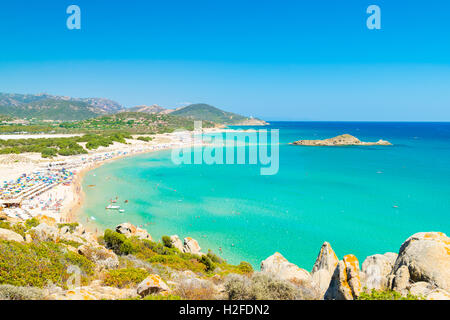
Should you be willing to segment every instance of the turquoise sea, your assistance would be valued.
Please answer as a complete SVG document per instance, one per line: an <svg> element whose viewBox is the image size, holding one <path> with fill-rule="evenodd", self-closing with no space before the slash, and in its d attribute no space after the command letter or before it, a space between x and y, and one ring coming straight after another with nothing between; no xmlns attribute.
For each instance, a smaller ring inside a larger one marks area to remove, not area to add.
<svg viewBox="0 0 450 320"><path fill-rule="evenodd" d="M259 165L175 165L171 160L171 151L156 152L123 159L106 164L88 173L83 182L86 200L82 208L82 219L94 217L100 228L109 228L126 221L145 227L156 240L165 235L177 234L182 238L189 236L197 239L205 252L209 248L218 253L234 264L244 260L258 267L262 260L277 251L281 253L290 261L306 269L311 270L323 241L329 241L339 257L349 253L355 254L361 262L368 255L390 251L396 252L407 237L420 231L440 231L450 234L450 123L301 122L273 122L267 129L280 129L280 168L277 175L261 176ZM364 141L390 140L395 146L357 147L311 147L293 146L286 143L301 139L322 139L331 137L348 132ZM106 210L109 200L117 196L119 204L126 212Z"/></svg>

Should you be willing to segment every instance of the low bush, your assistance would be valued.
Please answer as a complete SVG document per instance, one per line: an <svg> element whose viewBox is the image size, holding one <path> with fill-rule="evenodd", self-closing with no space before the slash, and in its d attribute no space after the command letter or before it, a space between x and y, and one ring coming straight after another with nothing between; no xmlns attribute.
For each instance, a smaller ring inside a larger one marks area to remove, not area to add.
<svg viewBox="0 0 450 320"><path fill-rule="evenodd" d="M150 137L141 136L136 139L139 140L147 142L154 140L152 139L154 138Z"/></svg>
<svg viewBox="0 0 450 320"><path fill-rule="evenodd" d="M37 227L40 223L40 222L37 218L33 218L25 221L25 225L27 229L32 229L30 228Z"/></svg>
<svg viewBox="0 0 450 320"><path fill-rule="evenodd" d="M135 248L130 240L126 238L126 236L117 232L107 229L104 233L104 240L107 247L108 248L114 251L116 254L121 255L126 255L131 254L137 252L137 249Z"/></svg>
<svg viewBox="0 0 450 320"><path fill-rule="evenodd" d="M149 274L148 272L142 269L138 268L125 268L127 269L111 270L107 272L103 281L103 285L121 288L128 288L136 285L143 281Z"/></svg>
<svg viewBox="0 0 450 320"><path fill-rule="evenodd" d="M173 295L168 294L170 295L149 295L145 297L142 299L140 300L181 300L183 299L179 296Z"/></svg>
<svg viewBox="0 0 450 320"><path fill-rule="evenodd" d="M27 287L18 287L11 285L0 285L0 300L43 300L44 296L43 290L37 288Z"/></svg>
<svg viewBox="0 0 450 320"><path fill-rule="evenodd" d="M272 276L264 274L256 274L249 278L244 276L234 275L229 276L225 284L225 289L228 299L233 300L294 300L299 298L299 290L293 285L287 281L281 280Z"/></svg>
<svg viewBox="0 0 450 320"><path fill-rule="evenodd" d="M206 266L202 263L199 262L196 258L191 260L185 259L177 255L156 255L146 260L146 261L150 263L157 263L171 268L177 270L190 270L194 272L206 272Z"/></svg>
<svg viewBox="0 0 450 320"><path fill-rule="evenodd" d="M412 294L408 292L407 296L403 296L398 292L390 290L378 291L374 289L372 289L370 293L364 292L360 293L362 294L358 297L358 300L421 300L424 298L423 297L412 295Z"/></svg>
<svg viewBox="0 0 450 320"><path fill-rule="evenodd" d="M200 259L199 260L200 263L204 264L206 268L205 271L208 272L213 272L216 267L215 265L207 255L202 255Z"/></svg>
<svg viewBox="0 0 450 320"><path fill-rule="evenodd" d="M60 229L64 228L62 227L67 227L69 228L69 232L72 233L76 230L75 229L80 225L77 223L60 223L62 224L57 224L57 227Z"/></svg>
<svg viewBox="0 0 450 320"><path fill-rule="evenodd" d="M184 299L189 300L209 300L218 299L218 291L214 285L211 281L196 279L188 279L180 280L174 292L177 295Z"/></svg>
<svg viewBox="0 0 450 320"><path fill-rule="evenodd" d="M8 284L16 286L29 286L42 288L50 282L61 287L67 287L66 282L71 275L66 268L71 265L75 265L79 267L82 273L81 282L86 284L89 278L94 272L94 264L84 257L76 253L69 251L62 245L50 242L45 242L25 244L12 241L0 241L0 284Z"/></svg>
<svg viewBox="0 0 450 320"><path fill-rule="evenodd" d="M162 238L162 242L165 247L169 248L173 248L172 242L169 236L163 236Z"/></svg>

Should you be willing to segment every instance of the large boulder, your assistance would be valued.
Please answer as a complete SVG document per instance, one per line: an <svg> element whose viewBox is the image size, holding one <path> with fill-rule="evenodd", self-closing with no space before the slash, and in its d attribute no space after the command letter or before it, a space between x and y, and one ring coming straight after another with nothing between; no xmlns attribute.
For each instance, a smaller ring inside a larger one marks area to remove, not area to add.
<svg viewBox="0 0 450 320"><path fill-rule="evenodd" d="M296 265L290 262L279 253L277 252L265 260L261 262L261 272L266 273L274 274L281 279L290 281L298 284L305 283L310 283L312 280L311 276L308 271L300 268Z"/></svg>
<svg viewBox="0 0 450 320"><path fill-rule="evenodd" d="M151 294L158 294L162 292L165 292L169 291L169 287L167 285L161 278L159 275L152 274L145 279L138 285L137 289L137 293L142 297L144 297Z"/></svg>
<svg viewBox="0 0 450 320"><path fill-rule="evenodd" d="M395 275L400 268L407 267L409 274L410 280L414 282L424 281L436 286L446 291L450 291L450 238L443 233L439 232L424 232L417 233L407 239L401 246L394 268Z"/></svg>
<svg viewBox="0 0 450 320"><path fill-rule="evenodd" d="M106 249L105 247L99 246L82 245L78 249L78 253L84 256L96 264L99 268L112 269L119 267L119 260L116 254L111 250Z"/></svg>
<svg viewBox="0 0 450 320"><path fill-rule="evenodd" d="M334 272L331 280L330 285L325 294L324 299L329 300L354 300L360 295L361 291L361 287L359 263L357 259L354 255L345 255L343 260L339 262Z"/></svg>
<svg viewBox="0 0 450 320"><path fill-rule="evenodd" d="M131 237L136 231L136 227L130 223L123 223L117 226L116 227L115 231L124 235L127 237Z"/></svg>
<svg viewBox="0 0 450 320"><path fill-rule="evenodd" d="M183 252L187 253L196 254L201 254L201 248L196 240L190 237L188 237L184 239L184 241Z"/></svg>
<svg viewBox="0 0 450 320"><path fill-rule="evenodd" d="M433 285L429 283L425 282L416 282L410 286L409 292L413 295L417 296L422 297L428 300L450 300L450 294L447 292L441 289L437 288Z"/></svg>
<svg viewBox="0 0 450 320"><path fill-rule="evenodd" d="M8 229L0 229L0 240L13 241L20 242L24 242L24 238L19 234Z"/></svg>
<svg viewBox="0 0 450 320"><path fill-rule="evenodd" d="M32 238L41 241L52 241L58 238L59 233L59 229L57 227L51 226L46 223L42 223L37 226L30 229L29 233L31 234Z"/></svg>
<svg viewBox="0 0 450 320"><path fill-rule="evenodd" d="M364 275L362 280L364 285L367 289L384 290L388 289L388 277L392 270L393 266L392 259L392 255L385 256L387 255L376 254L366 258L362 265L362 274Z"/></svg>
<svg viewBox="0 0 450 320"><path fill-rule="evenodd" d="M400 292L404 294L406 293L409 288L410 277L408 268L407 266L403 266L399 268L398 268L390 279L389 288L390 286L392 290Z"/></svg>
<svg viewBox="0 0 450 320"><path fill-rule="evenodd" d="M183 244L178 235L173 235L171 236L170 237L171 243L174 248L176 248L182 252L183 252Z"/></svg>
<svg viewBox="0 0 450 320"><path fill-rule="evenodd" d="M136 237L142 240L152 240L151 236L146 230L138 228L130 223L122 223L115 228L116 232L120 233L126 236L127 237Z"/></svg>
<svg viewBox="0 0 450 320"><path fill-rule="evenodd" d="M322 246L312 270L311 274L313 283L314 283L320 292L321 297L323 297L326 291L329 286L332 276L336 267L339 262L339 260L336 255L331 246L327 241Z"/></svg>
<svg viewBox="0 0 450 320"><path fill-rule="evenodd" d="M396 260L398 256L398 254L396 253L390 252L386 252L384 255L392 265L393 267L395 264Z"/></svg>
<svg viewBox="0 0 450 320"><path fill-rule="evenodd" d="M112 287L106 287L94 285L89 285L91 286L76 288L64 291L62 290L50 293L46 298L48 300L118 300L134 298L136 295L136 291L133 289L120 289Z"/></svg>

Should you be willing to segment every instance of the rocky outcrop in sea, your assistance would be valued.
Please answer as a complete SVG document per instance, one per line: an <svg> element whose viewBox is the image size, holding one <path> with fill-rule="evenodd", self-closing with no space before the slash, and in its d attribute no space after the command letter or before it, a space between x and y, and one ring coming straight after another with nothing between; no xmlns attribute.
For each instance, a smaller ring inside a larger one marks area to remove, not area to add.
<svg viewBox="0 0 450 320"><path fill-rule="evenodd" d="M388 146L393 145L389 142L381 139L376 142L364 142L353 136L348 134L344 134L332 138L321 140L299 140L291 143L292 145L313 146Z"/></svg>

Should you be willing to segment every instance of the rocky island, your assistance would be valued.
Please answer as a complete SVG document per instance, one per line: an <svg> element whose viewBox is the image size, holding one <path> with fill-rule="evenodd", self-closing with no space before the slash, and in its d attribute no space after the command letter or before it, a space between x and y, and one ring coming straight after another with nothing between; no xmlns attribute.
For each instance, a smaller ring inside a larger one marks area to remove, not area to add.
<svg viewBox="0 0 450 320"><path fill-rule="evenodd" d="M295 145L312 146L375 146L377 145L386 146L393 145L389 142L381 139L376 142L365 142L361 141L357 138L349 134L344 134L332 138L321 140L298 140L289 144Z"/></svg>

